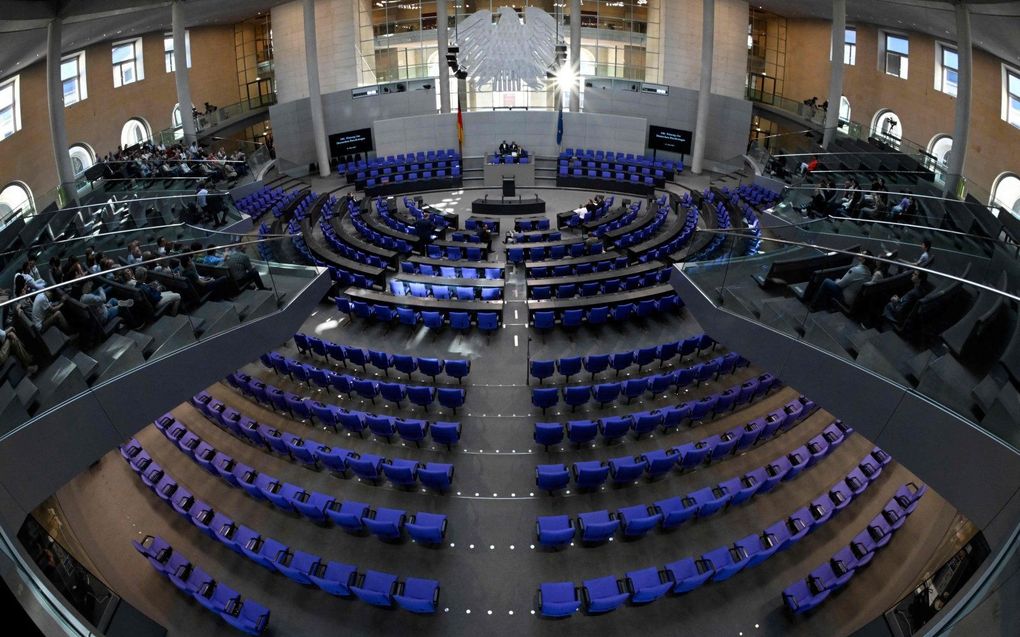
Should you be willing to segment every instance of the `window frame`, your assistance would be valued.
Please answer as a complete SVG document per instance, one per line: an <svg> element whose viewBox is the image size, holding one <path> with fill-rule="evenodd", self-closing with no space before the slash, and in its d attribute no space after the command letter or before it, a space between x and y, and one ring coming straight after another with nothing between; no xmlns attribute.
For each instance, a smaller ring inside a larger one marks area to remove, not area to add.
<svg viewBox="0 0 1020 637"><path fill-rule="evenodd" d="M1001 119L1010 125L1016 128L1020 128L1020 93L1014 93L1010 91L1010 79L1014 77L1018 85L1018 89L1020 89L1020 69L1002 63L1002 81L1001 98L1002 102L1001 113ZM1011 109L1011 101L1017 102L1017 107Z"/></svg>
<svg viewBox="0 0 1020 637"><path fill-rule="evenodd" d="M945 42L936 41L935 45L934 84L935 90L955 98L958 92L959 78L959 51L955 45ZM957 60L956 67L946 66L945 61L946 52L956 55ZM950 84L947 77L949 69L955 72L957 76L956 81ZM952 90L947 90L948 86L952 86Z"/></svg>
<svg viewBox="0 0 1020 637"><path fill-rule="evenodd" d="M0 107L0 115L7 112L11 113L12 129L9 133L4 134L0 130L0 142L12 136L22 129L21 113L20 108L21 104L20 89L20 74L6 79L0 82L0 93L10 89L11 93L11 104L4 107Z"/></svg>
<svg viewBox="0 0 1020 637"><path fill-rule="evenodd" d="M163 33L164 39L163 38L164 47L164 67L166 73L175 73L175 63L173 43L173 33ZM188 69L192 68L192 64L190 40L190 31L185 29L185 42L186 64Z"/></svg>
<svg viewBox="0 0 1020 637"><path fill-rule="evenodd" d="M113 84L115 88L137 83L144 80L144 63L142 41L142 37L118 41L111 43L111 58L113 73ZM114 61L113 54L115 50L126 45L132 45L133 58L120 62ZM124 68L130 66L134 73L134 78L129 81L124 81Z"/></svg>
<svg viewBox="0 0 1020 637"><path fill-rule="evenodd" d="M85 49L77 52L66 55L61 58L61 82L63 94L63 99L65 108L72 106L85 100L88 99ZM65 83L71 81L73 78L77 84L76 90L77 98L69 103L67 99L67 93L63 89ZM63 72L63 65L72 61L76 62L77 74L72 78L64 79Z"/></svg>
<svg viewBox="0 0 1020 637"><path fill-rule="evenodd" d="M909 79L909 59L910 39L908 35L898 32L882 30L879 40L879 70L886 75L905 80ZM906 42L906 53L890 50L888 45L890 37ZM890 56L896 56L899 60L899 70L896 74L889 70L889 66Z"/></svg>
<svg viewBox="0 0 1020 637"><path fill-rule="evenodd" d="M857 30L855 26L845 26L844 43L844 65L849 66L856 66L857 38ZM847 38L850 32L853 32L854 42L849 42Z"/></svg>

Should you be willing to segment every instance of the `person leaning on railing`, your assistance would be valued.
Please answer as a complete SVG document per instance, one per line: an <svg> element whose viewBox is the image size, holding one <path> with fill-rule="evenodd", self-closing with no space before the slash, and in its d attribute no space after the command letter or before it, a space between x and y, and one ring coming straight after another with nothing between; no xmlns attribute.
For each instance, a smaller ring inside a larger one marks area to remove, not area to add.
<svg viewBox="0 0 1020 637"><path fill-rule="evenodd" d="M8 312L9 306L1 306L0 311L0 367L4 364L12 354L18 360L29 376L33 376L38 372L38 368L32 356L18 337L13 326L8 324L13 321L8 319L14 312ZM10 298L9 291L0 291L0 303L6 303Z"/></svg>

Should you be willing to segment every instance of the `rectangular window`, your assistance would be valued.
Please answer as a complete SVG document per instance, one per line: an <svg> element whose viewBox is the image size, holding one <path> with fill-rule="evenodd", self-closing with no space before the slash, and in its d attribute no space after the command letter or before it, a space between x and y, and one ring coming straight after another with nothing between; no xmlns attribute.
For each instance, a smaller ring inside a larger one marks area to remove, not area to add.
<svg viewBox="0 0 1020 637"><path fill-rule="evenodd" d="M955 97L957 95L959 76L959 59L958 52L954 49L946 45L941 44L937 44L936 76L935 81L935 89Z"/></svg>
<svg viewBox="0 0 1020 637"><path fill-rule="evenodd" d="M113 79L114 87L118 87L136 82L144 79L144 68L142 56L142 40L138 39L115 43L112 47Z"/></svg>
<svg viewBox="0 0 1020 637"><path fill-rule="evenodd" d="M1004 98L1003 119L1013 126L1020 128L1020 71L1013 69L1004 66ZM2 128L0 128L0 136L2 136Z"/></svg>
<svg viewBox="0 0 1020 637"><path fill-rule="evenodd" d="M165 69L167 73L171 73L175 71L174 48L173 38L172 34L164 34L164 49ZM185 30L185 52L187 69L192 67L190 47L190 32Z"/></svg>
<svg viewBox="0 0 1020 637"><path fill-rule="evenodd" d="M896 76L902 79L908 79L909 43L907 38L889 34L885 34L885 70L886 74Z"/></svg>
<svg viewBox="0 0 1020 637"><path fill-rule="evenodd" d="M856 29L853 27L847 27L845 31L844 65L854 66L856 62L856 47L857 43L856 36Z"/></svg>
<svg viewBox="0 0 1020 637"><path fill-rule="evenodd" d="M0 140L5 139L21 129L20 104L20 91L19 76L15 77L0 83Z"/></svg>
<svg viewBox="0 0 1020 637"><path fill-rule="evenodd" d="M83 51L63 58L61 65L61 76L64 104L66 108L87 98L87 84L85 74L85 52Z"/></svg>

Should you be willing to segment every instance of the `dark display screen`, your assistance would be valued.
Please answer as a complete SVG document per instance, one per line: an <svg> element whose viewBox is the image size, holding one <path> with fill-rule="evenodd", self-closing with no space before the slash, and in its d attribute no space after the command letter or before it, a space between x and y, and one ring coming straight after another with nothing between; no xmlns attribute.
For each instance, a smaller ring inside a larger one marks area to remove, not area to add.
<svg viewBox="0 0 1020 637"><path fill-rule="evenodd" d="M329 136L329 144L332 156L337 157L357 153L364 153L373 150L373 141L371 128L366 128L334 134Z"/></svg>
<svg viewBox="0 0 1020 637"><path fill-rule="evenodd" d="M663 127L654 125L649 125L648 146L653 149L682 154L691 154L692 132L686 130Z"/></svg>

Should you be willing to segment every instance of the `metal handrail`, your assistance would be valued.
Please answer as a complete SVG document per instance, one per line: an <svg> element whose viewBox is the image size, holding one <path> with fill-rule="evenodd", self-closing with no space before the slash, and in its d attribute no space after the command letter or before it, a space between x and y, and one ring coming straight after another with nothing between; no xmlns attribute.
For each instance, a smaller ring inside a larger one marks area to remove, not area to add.
<svg viewBox="0 0 1020 637"><path fill-rule="evenodd" d="M1005 245L1005 242L994 238L953 230L900 222L896 222L880 220L862 219L840 216L830 216L829 219L833 219L845 221L902 227L917 229L929 232L935 232L944 234L948 234Z"/></svg>
<svg viewBox="0 0 1020 637"><path fill-rule="evenodd" d="M74 285L92 279L129 269L133 270L138 267L174 259L179 259L184 256L190 256L202 254L209 252L209 248L203 248L199 250L170 254L124 266L119 265L108 270L83 275L72 280L34 290L24 295L13 297L1 303L0 308L34 297L38 294ZM260 237L254 239L216 246L215 249L222 249L252 245L270 241ZM317 267L315 266L300 266L304 267Z"/></svg>
<svg viewBox="0 0 1020 637"><path fill-rule="evenodd" d="M934 277L946 278L1006 297L1016 302L1020 302L1020 297L975 281L958 276L915 265L909 262L884 258L876 255L871 255L866 257L874 261L904 267L924 272ZM804 242L762 236L758 238L762 241L768 241L781 244L816 249L823 252L832 253L837 253L855 257L860 256L860 252L855 252L833 247ZM746 233L740 230L730 229L698 228L700 232L745 238L751 236L755 236L749 229ZM699 262L691 262L692 266ZM742 257L731 257L735 259Z"/></svg>

